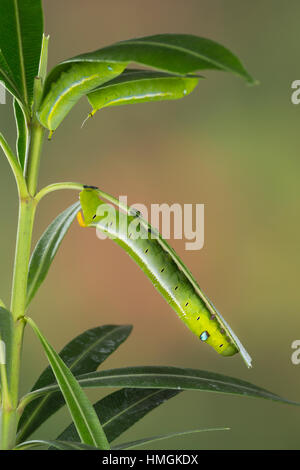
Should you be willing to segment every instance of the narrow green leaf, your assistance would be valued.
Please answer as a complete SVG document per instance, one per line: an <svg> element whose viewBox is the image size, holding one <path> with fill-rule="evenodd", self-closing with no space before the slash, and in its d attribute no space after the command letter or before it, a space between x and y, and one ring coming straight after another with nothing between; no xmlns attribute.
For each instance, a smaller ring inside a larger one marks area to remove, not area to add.
<svg viewBox="0 0 300 470"><path fill-rule="evenodd" d="M74 339L63 348L59 355L69 369L74 374L81 374L94 371L125 341L131 332L132 328L130 325L123 326L113 325L106 325L86 331ZM17 442L24 441L46 420L61 408L65 403L63 396L59 392L46 395L39 399L34 401L27 406L22 415L19 422ZM34 385L32 391L54 383L55 378L49 365L43 372Z"/></svg>
<svg viewBox="0 0 300 470"><path fill-rule="evenodd" d="M43 33L41 52L39 66L39 70L38 75L41 79L43 83L46 79L47 73L48 57L48 54L49 36L44 35Z"/></svg>
<svg viewBox="0 0 300 470"><path fill-rule="evenodd" d="M22 442L15 447L14 450L24 450L31 449L39 447L50 446L58 450L99 450L95 447L83 444L79 442L70 442L72 443L61 441L36 440L32 440L30 441Z"/></svg>
<svg viewBox="0 0 300 470"><path fill-rule="evenodd" d="M163 366L140 366L101 371L80 375L76 377L81 387L86 388L120 387L137 388L164 388L178 390L194 390L237 395L247 397L262 398L278 402L300 406L300 403L286 399L246 381L216 373L194 369ZM57 384L31 392L24 397L21 403L25 405L35 398L58 391Z"/></svg>
<svg viewBox="0 0 300 470"><path fill-rule="evenodd" d="M147 414L168 400L180 393L178 390L144 389L123 389L113 393L98 401L94 406L94 408L99 418L109 442L113 441L140 420ZM57 440L70 441L78 441L78 434L74 425L70 424L58 437Z"/></svg>
<svg viewBox="0 0 300 470"><path fill-rule="evenodd" d="M172 73L184 75L195 72L199 70L221 70L237 74L249 82L254 83L253 79L248 73L238 58L225 47L212 40L188 34L161 34L139 38L131 39L116 43L95 51L83 54L69 59L57 65L50 73L47 79L45 94L49 91L52 83L57 81L63 72L69 68L70 63L87 62L96 62L107 61L135 63Z"/></svg>
<svg viewBox="0 0 300 470"><path fill-rule="evenodd" d="M225 431L230 430L230 428L222 427L217 427L215 428L205 428L194 430L186 431L171 433L164 435L160 435L142 439L114 446L111 450L118 450L131 449L155 442L176 437L187 435L203 432L218 431Z"/></svg>
<svg viewBox="0 0 300 470"><path fill-rule="evenodd" d="M15 97L13 102L14 106L15 119L17 126L17 142L16 147L18 159L23 171L25 167L27 151L29 140L28 135L28 131L26 117L23 111Z"/></svg>
<svg viewBox="0 0 300 470"><path fill-rule="evenodd" d="M81 205L77 202L68 208L59 215L55 219L48 227L39 240L32 254L29 267L27 291L27 305L31 302L38 289L46 277L53 260L63 239L75 218Z"/></svg>
<svg viewBox="0 0 300 470"><path fill-rule="evenodd" d="M11 362L12 337L13 339L13 322L11 313L6 309L0 306L0 339L5 342L6 360L6 367L8 382L10 381L11 367L10 360Z"/></svg>
<svg viewBox="0 0 300 470"><path fill-rule="evenodd" d="M108 82L121 74L130 63L135 63L174 74L183 75L206 69L221 70L237 74L249 82L254 83L252 78L242 65L238 58L227 49L219 44L211 40L191 35L179 34L163 34L119 42L96 51L80 55L69 59L57 65L49 74L46 80L42 102L38 112L38 118L43 126L53 132L80 98L103 84ZM174 82L171 89L174 95ZM107 69L111 70L110 75Z"/></svg>
<svg viewBox="0 0 300 470"><path fill-rule="evenodd" d="M0 81L4 86L13 96L17 97L21 100L22 99L17 87L16 83L15 83L13 75L5 58L1 49L0 47Z"/></svg>
<svg viewBox="0 0 300 470"><path fill-rule="evenodd" d="M41 0L1 0L0 5L1 28L0 29L0 48L3 57L0 61L0 73L5 82L15 94L14 88L16 88L18 96L29 108L32 98L34 77L37 75L41 48L43 29L43 17ZM6 62L7 66L3 67Z"/></svg>
<svg viewBox="0 0 300 470"><path fill-rule="evenodd" d="M48 342L32 319L27 317L26 320L34 330L42 345L60 389L64 397L70 413L79 435L82 443L103 449L109 449L109 445L104 432L92 405L75 378L63 361Z"/></svg>
<svg viewBox="0 0 300 470"><path fill-rule="evenodd" d="M106 83L87 95L88 100L93 108L94 112L102 108L109 106L114 106L139 103L145 102L156 101L180 99L192 92L198 83L200 77L180 77L160 72L137 70L126 70L116 78Z"/></svg>

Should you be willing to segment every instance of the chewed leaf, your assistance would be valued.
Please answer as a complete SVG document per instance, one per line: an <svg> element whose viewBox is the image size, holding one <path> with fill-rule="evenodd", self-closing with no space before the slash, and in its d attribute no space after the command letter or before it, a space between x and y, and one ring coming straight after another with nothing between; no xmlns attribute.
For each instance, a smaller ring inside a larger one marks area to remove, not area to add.
<svg viewBox="0 0 300 470"><path fill-rule="evenodd" d="M179 99L191 93L197 85L200 77L186 77L176 76L160 72L137 70L125 70L121 75L114 79L99 87L95 90L87 95L88 100L93 108L93 115L95 111L108 106L116 106L154 101L171 100Z"/></svg>

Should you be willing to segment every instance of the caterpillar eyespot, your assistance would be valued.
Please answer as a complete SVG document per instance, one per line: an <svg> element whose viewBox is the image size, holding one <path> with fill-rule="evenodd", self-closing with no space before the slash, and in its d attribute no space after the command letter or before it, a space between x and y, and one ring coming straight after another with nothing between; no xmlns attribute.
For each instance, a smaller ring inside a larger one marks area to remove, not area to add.
<svg viewBox="0 0 300 470"><path fill-rule="evenodd" d="M207 340L210 336L208 332L207 331L203 331L200 336L200 340L203 341L207 341Z"/></svg>
<svg viewBox="0 0 300 470"><path fill-rule="evenodd" d="M143 218L139 218L140 228L142 233L140 238L134 239L128 231L129 224L136 218L128 208L126 223L119 223L120 212L116 209L116 225L113 230L105 225L105 216L97 216L94 220L93 218L98 208L105 202L100 200L98 195L100 191L85 188L80 194L80 200L84 218L84 226L79 218L80 226L95 227L101 231L107 230L107 234L129 254L145 273L159 292L163 296L185 324L200 340L212 346L214 350L223 356L231 356L239 352L249 368L251 364L251 358L234 333L224 319L204 294L191 274L174 251L159 234L154 239L149 235L149 225ZM153 235L153 230L150 231Z"/></svg>
<svg viewBox="0 0 300 470"><path fill-rule="evenodd" d="M44 127L50 130L51 136L65 117L77 102L80 98L107 81L112 79L119 75L124 70L128 63L123 63L119 62L109 63L102 61L100 62L78 62L70 63L59 76L57 80L52 83L48 89L46 84L46 94L42 97L42 102L38 111L37 115L40 122Z"/></svg>

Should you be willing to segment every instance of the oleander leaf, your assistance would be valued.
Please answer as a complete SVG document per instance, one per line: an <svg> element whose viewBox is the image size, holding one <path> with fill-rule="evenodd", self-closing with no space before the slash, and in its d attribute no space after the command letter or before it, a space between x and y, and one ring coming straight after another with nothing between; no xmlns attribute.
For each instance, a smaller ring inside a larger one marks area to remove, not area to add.
<svg viewBox="0 0 300 470"><path fill-rule="evenodd" d="M29 304L35 295L38 289L46 277L52 263L62 241L75 218L81 205L77 202L65 210L55 218L45 231L39 240L32 254L29 267L27 291L27 305Z"/></svg>
<svg viewBox="0 0 300 470"><path fill-rule="evenodd" d="M26 320L30 325L40 341L51 367L56 379L61 392L63 395L82 443L102 449L108 449L110 448L106 437L99 420L90 401L74 376L70 370L46 339L32 319L27 317Z"/></svg>
<svg viewBox="0 0 300 470"><path fill-rule="evenodd" d="M143 445L159 441L181 436L189 435L202 432L221 431L225 431L230 430L230 428L222 427L217 427L213 428L205 428L193 430L177 432L145 438L134 441L121 444L112 447L112 450L134 449Z"/></svg>
<svg viewBox="0 0 300 470"><path fill-rule="evenodd" d="M0 79L3 80L8 89L29 109L32 101L34 78L38 73L38 69L41 49L43 29L43 16L41 0L1 0L0 7L1 26L0 31Z"/></svg>
<svg viewBox="0 0 300 470"><path fill-rule="evenodd" d="M26 162L26 158L29 141L28 129L27 124L26 116L22 108L15 97L13 102L14 106L15 119L17 126L17 142L16 144L17 156L22 169L24 170Z"/></svg>
<svg viewBox="0 0 300 470"><path fill-rule="evenodd" d="M212 40L186 34L162 34L123 41L92 52L87 53L68 59L54 67L47 77L44 89L42 102L37 114L39 120L44 127L50 130L50 136L54 132L80 98L120 75L129 64L134 63L170 73L183 76L201 70L209 69L227 71L238 75L250 83L255 83L238 58L226 48ZM174 81L170 85L173 94L178 94L178 90L174 93Z"/></svg>
<svg viewBox="0 0 300 470"><path fill-rule="evenodd" d="M41 440L37 440L26 441L19 444L13 450L24 450L48 446L52 446L56 450L100 450L95 447L83 444L79 442L70 442L59 441Z"/></svg>
<svg viewBox="0 0 300 470"><path fill-rule="evenodd" d="M106 325L88 330L75 338L71 342L67 344L59 354L61 358L73 374L81 374L94 371L125 341L131 332L132 328L130 325L121 326L115 325ZM24 441L44 422L61 408L65 403L62 393L58 392L56 393L51 393L35 400L26 407L20 419L18 430L17 442ZM51 367L49 366L43 372L33 386L32 391L52 384L55 380Z"/></svg>
<svg viewBox="0 0 300 470"><path fill-rule="evenodd" d="M106 434L108 441L111 442L121 435L147 414L168 400L180 393L180 390L146 389L122 389L112 393L97 402L94 406L94 408ZM71 424L58 436L57 440L70 441L78 441L78 434L74 425L75 424Z"/></svg>
<svg viewBox="0 0 300 470"><path fill-rule="evenodd" d="M150 36L125 40L88 53L82 54L66 60L54 67L48 76L45 88L45 95L49 92L52 83L56 82L62 73L69 69L71 63L88 62L105 62L135 63L171 73L184 75L195 72L199 70L220 70L233 73L240 76L250 83L256 83L249 74L236 56L226 48L215 41L193 35L185 34L159 34Z"/></svg>
<svg viewBox="0 0 300 470"><path fill-rule="evenodd" d="M133 388L157 388L161 389L165 388L175 390L193 390L220 393L246 397L261 398L281 403L290 404L299 406L300 403L283 398L271 392L246 381L216 373L195 369L183 368L167 366L137 366L94 372L76 376L79 383L83 388L109 388L114 387L118 388L122 387ZM58 387L55 383L44 388L31 392L24 396L21 402L24 406L28 403L36 398L58 391Z"/></svg>
<svg viewBox="0 0 300 470"><path fill-rule="evenodd" d="M13 333L13 322L11 313L4 307L0 307L0 340L5 343L6 367L8 379L8 383L10 381L11 369L11 357Z"/></svg>

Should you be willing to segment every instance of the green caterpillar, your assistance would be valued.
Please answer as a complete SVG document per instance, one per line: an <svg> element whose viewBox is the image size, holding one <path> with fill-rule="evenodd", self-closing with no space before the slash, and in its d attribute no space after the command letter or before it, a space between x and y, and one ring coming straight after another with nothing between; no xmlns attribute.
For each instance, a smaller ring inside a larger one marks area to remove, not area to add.
<svg viewBox="0 0 300 470"><path fill-rule="evenodd" d="M116 106L155 101L170 100L180 99L190 94L198 84L199 79L204 77L190 75L185 77L172 75L166 73L154 71L130 69L125 71L120 75L114 79L102 85L88 94L87 98L93 109L89 116L94 115L97 110L110 106Z"/></svg>
<svg viewBox="0 0 300 470"><path fill-rule="evenodd" d="M160 235L157 231L141 218L139 212L133 213L127 208L127 216L116 210L114 220L103 214L99 215L99 210L105 202L99 199L99 192L93 187L86 187L80 194L80 199L84 220L80 212L77 219L82 227L95 227L106 234L122 247L137 263L146 274L156 288L168 302L188 328L202 340L211 346L220 354L224 356L231 356L240 352L248 367L251 367L251 358L229 326L201 290L191 274L173 250ZM139 238L132 236L138 232Z"/></svg>
<svg viewBox="0 0 300 470"><path fill-rule="evenodd" d="M86 62L70 63L69 67L60 75L58 80L53 82L48 90L46 82L46 92L43 98L41 106L37 114L40 122L45 128L49 129L52 134L79 99L95 88L112 79L119 75L126 67L128 63L116 62L103 62Z"/></svg>

